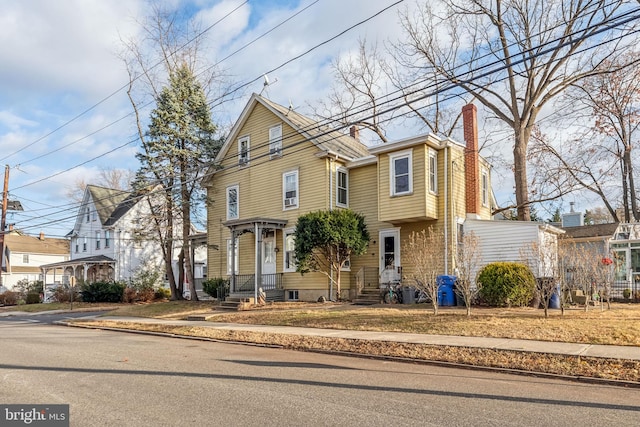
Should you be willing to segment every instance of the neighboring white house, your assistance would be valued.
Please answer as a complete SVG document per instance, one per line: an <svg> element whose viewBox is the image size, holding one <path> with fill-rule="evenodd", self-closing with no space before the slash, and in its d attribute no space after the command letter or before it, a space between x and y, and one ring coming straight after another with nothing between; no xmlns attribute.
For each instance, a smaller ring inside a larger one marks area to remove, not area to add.
<svg viewBox="0 0 640 427"><path fill-rule="evenodd" d="M70 241L70 256L68 261L42 266L43 271L62 268L64 273L49 283L67 283L70 277L89 282L114 280L127 282L133 279L140 271L152 269L165 272L162 254L162 247L150 231L152 227L145 223L150 217L151 206L157 206L157 200L152 193L139 194L96 186L88 185L78 212L73 230L69 233ZM201 255L202 250L197 250L194 262L197 271L202 272L205 257ZM177 260L181 243L176 237L173 257ZM177 231L181 223L176 223L173 228Z"/></svg>
<svg viewBox="0 0 640 427"><path fill-rule="evenodd" d="M531 267L534 276L539 277L554 276L553 268L557 267L557 258L558 236L565 234L564 230L546 223L536 222L500 220L489 221L471 218L464 220L463 229L465 234L473 232L478 239L478 247L480 255L479 269L492 262L523 262Z"/></svg>
<svg viewBox="0 0 640 427"><path fill-rule="evenodd" d="M69 259L69 240L60 238L48 238L42 233L38 236L27 235L17 231L11 231L5 235L5 254L2 258L2 286L9 290L13 290L18 282L26 280L28 282L43 281L41 265L65 261ZM54 270L49 270L46 281L54 281Z"/></svg>

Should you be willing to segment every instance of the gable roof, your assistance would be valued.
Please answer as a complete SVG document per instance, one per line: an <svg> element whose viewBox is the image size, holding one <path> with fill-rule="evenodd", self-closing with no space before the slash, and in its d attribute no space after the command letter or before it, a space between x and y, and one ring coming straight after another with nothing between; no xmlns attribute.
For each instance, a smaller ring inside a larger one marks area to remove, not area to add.
<svg viewBox="0 0 640 427"><path fill-rule="evenodd" d="M572 227L565 227L564 230L566 231L565 238L570 239L606 237L611 238L617 230L619 223L610 223L606 224L587 225Z"/></svg>
<svg viewBox="0 0 640 427"><path fill-rule="evenodd" d="M122 216L132 205L122 212L123 208L121 205L126 199L130 198L132 194L128 192L120 190L106 188L93 185L87 185L87 192L90 194L99 217L101 223L107 226L107 222L111 219L111 223L115 222L112 218L114 213L119 212L118 218Z"/></svg>
<svg viewBox="0 0 640 427"><path fill-rule="evenodd" d="M260 104L312 143L319 149L327 154L336 155L348 161L370 155L367 146L354 138L320 123L297 112L292 109L278 104L254 93L248 101L225 141L214 162L218 164L225 158L231 146L238 137L240 131L256 106ZM216 170L212 166L205 176L203 182L207 181Z"/></svg>
<svg viewBox="0 0 640 427"><path fill-rule="evenodd" d="M63 255L69 254L70 248L69 240L58 238L43 238L15 233L10 233L5 235L5 244L7 248L13 252L19 253L32 254Z"/></svg>

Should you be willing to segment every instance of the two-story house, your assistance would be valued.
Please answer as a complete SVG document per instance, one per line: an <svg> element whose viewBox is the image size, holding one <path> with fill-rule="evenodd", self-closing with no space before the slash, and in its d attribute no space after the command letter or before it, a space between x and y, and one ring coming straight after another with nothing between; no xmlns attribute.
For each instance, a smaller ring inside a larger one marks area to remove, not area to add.
<svg viewBox="0 0 640 427"><path fill-rule="evenodd" d="M143 241L136 236L136 225L141 217L145 215L149 208L144 197L129 192L92 185L88 185L79 208L73 230L68 235L70 239L70 254L68 261L43 266L42 271L46 272L50 269L63 268L63 276L54 281L65 284L71 277L87 282L101 281L129 281L144 264L161 268L161 259L158 245L152 241Z"/></svg>
<svg viewBox="0 0 640 427"><path fill-rule="evenodd" d="M442 274L452 272L459 228L467 216L487 220L491 218L492 197L489 165L478 154L475 106L469 105L464 110L466 145L428 134L368 147L358 140L358 130L353 126L348 135L321 125L291 109L254 94L239 117L203 183L207 190L209 204L208 215L209 277L230 277L232 294L255 294L260 287L274 298L282 297L289 300L315 300L321 296L329 297L330 285L326 277L320 273L301 275L295 272L293 233L299 216L315 210L349 208L364 215L371 238L367 254L350 259L349 274L342 275L343 298L354 298L358 273L368 268L389 275L388 280L400 279L404 267L412 268L402 258L402 243L413 232L432 228L443 233Z"/></svg>
<svg viewBox="0 0 640 427"><path fill-rule="evenodd" d="M45 280L41 270L42 265L59 262L63 262L69 259L69 243L68 239L45 237L44 232L37 236L27 235L15 230L8 232L5 236L5 254L2 267L2 285L11 291L20 281L34 282L39 281L49 281L54 280L54 271L50 270Z"/></svg>

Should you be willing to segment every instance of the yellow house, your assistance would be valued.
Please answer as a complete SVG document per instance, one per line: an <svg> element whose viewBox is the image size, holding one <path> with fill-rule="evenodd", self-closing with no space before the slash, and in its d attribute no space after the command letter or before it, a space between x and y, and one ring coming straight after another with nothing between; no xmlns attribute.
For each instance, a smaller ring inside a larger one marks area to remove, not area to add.
<svg viewBox="0 0 640 427"><path fill-rule="evenodd" d="M355 299L365 280L377 287L379 274L385 273L385 280L401 280L403 268L412 268L402 261L402 242L414 231L420 231L432 226L444 235L442 274L452 273L459 228L465 218L490 219L492 203L489 166L478 154L475 106L469 105L463 109L466 145L428 134L368 147L359 141L357 128L352 127L348 135L321 125L292 110L254 93L239 117L203 183L207 190L208 204L208 277L230 277L232 296L257 296L261 287L268 299L311 300L330 296L330 279L319 273L301 275L295 271L293 235L298 217L311 211L349 208L364 215L371 238L367 253L351 259L347 274L342 273L343 298Z"/></svg>

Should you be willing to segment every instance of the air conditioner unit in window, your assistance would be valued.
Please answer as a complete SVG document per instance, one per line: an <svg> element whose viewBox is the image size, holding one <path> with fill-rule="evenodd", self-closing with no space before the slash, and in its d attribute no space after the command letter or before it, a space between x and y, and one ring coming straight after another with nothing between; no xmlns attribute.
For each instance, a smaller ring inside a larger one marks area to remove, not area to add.
<svg viewBox="0 0 640 427"><path fill-rule="evenodd" d="M294 196L293 198L285 198L284 203L285 207L289 207L296 206L297 204L297 200Z"/></svg>
<svg viewBox="0 0 640 427"><path fill-rule="evenodd" d="M247 164L248 163L248 159L244 158L239 158L238 160L238 164L239 166L243 166Z"/></svg>

